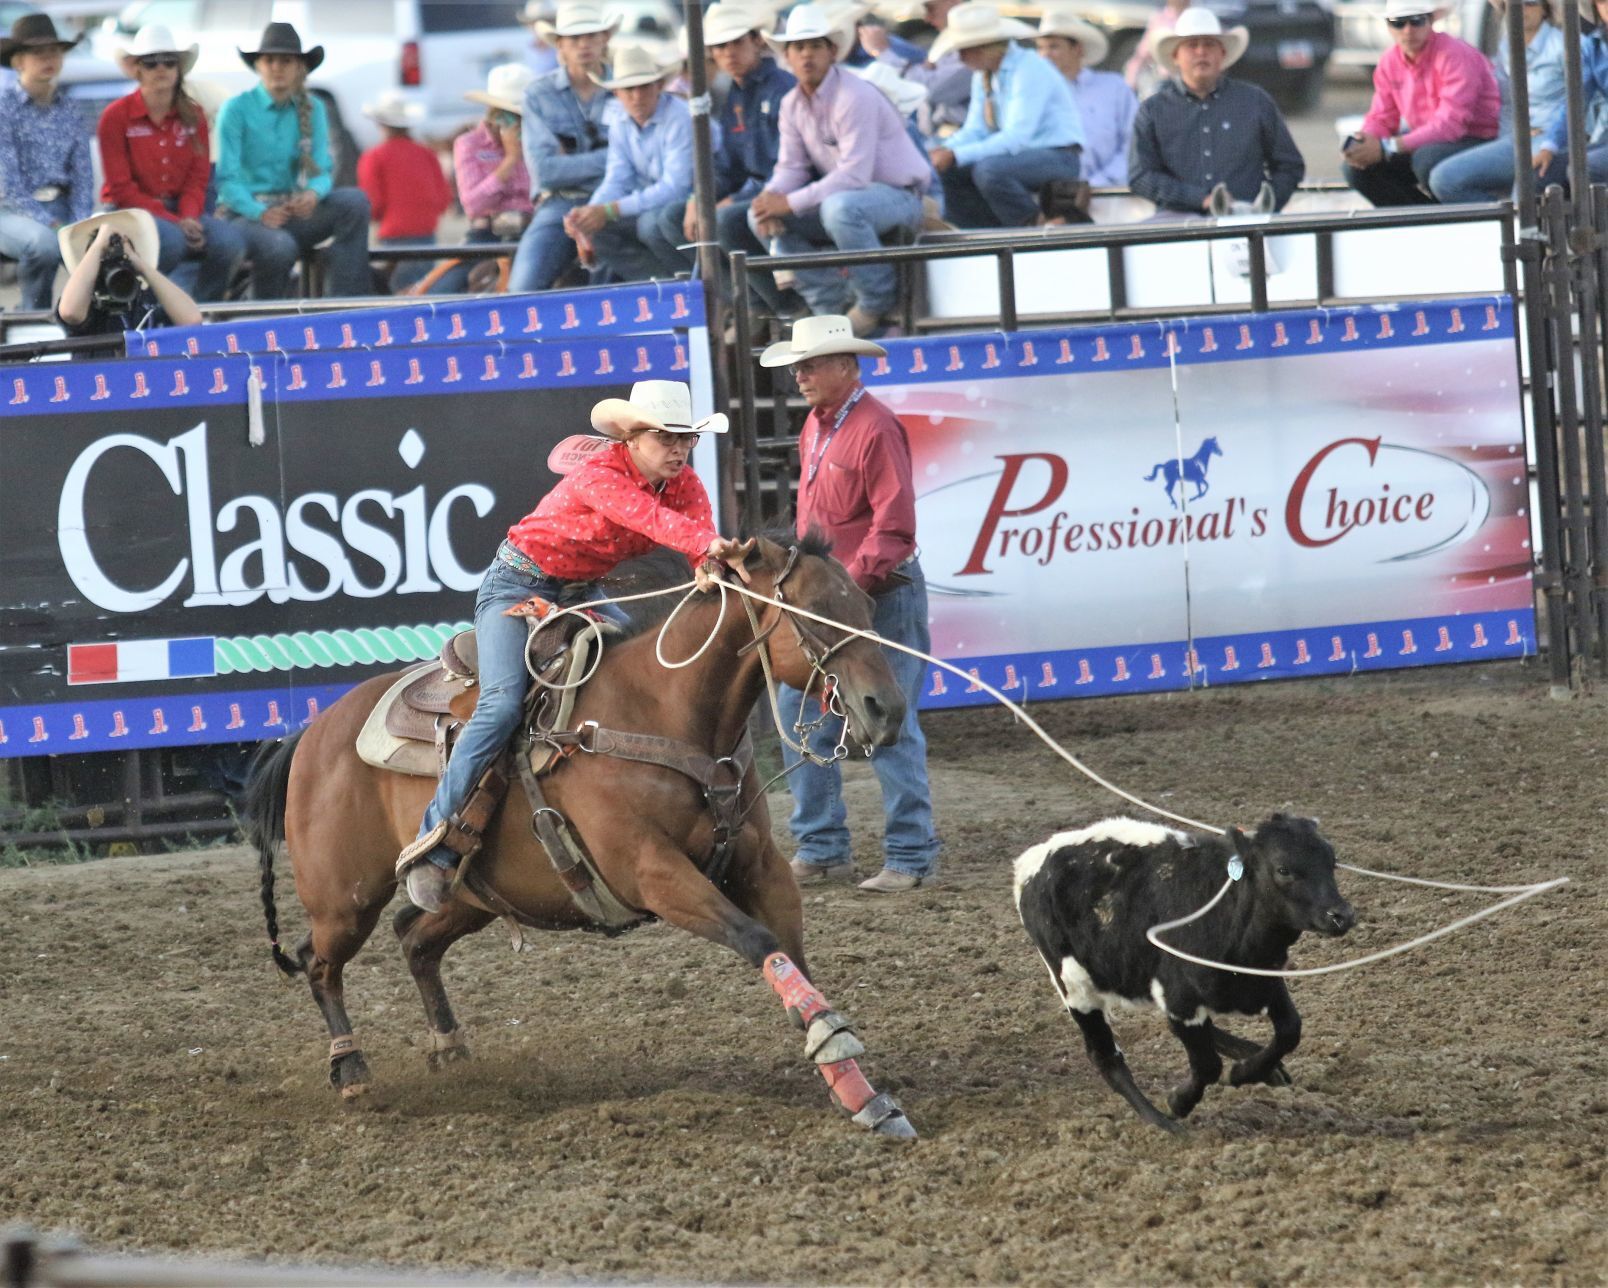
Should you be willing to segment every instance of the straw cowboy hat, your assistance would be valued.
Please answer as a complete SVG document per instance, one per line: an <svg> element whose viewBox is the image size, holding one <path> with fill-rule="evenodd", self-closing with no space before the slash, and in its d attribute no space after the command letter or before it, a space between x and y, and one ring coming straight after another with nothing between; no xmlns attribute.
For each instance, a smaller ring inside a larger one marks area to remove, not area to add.
<svg viewBox="0 0 1608 1288"><path fill-rule="evenodd" d="M1017 20L1004 17L994 5L970 0L949 11L946 26L933 42L928 55L929 62L935 63L950 52L992 44L1033 38L1037 34L1033 28Z"/></svg>
<svg viewBox="0 0 1608 1288"><path fill-rule="evenodd" d="M663 63L650 51L640 46L622 46L611 51L612 78L606 79L594 73L588 73L590 79L596 84L611 91L616 91L661 82L676 72L680 66L679 59L668 64Z"/></svg>
<svg viewBox="0 0 1608 1288"><path fill-rule="evenodd" d="M609 398L596 403L591 414L591 427L609 437L623 439L635 430L662 430L677 433L727 433L729 421L725 413L716 413L696 423L692 422L690 390L686 383L666 380L648 380L634 383L629 399Z"/></svg>
<svg viewBox="0 0 1608 1288"><path fill-rule="evenodd" d="M1387 0L1383 16L1386 20L1424 15L1438 15L1443 11L1441 5L1431 0Z"/></svg>
<svg viewBox="0 0 1608 1288"><path fill-rule="evenodd" d="M556 7L553 0L528 0L520 16L521 24L532 26L540 22L552 20L556 12Z"/></svg>
<svg viewBox="0 0 1608 1288"><path fill-rule="evenodd" d="M509 63L493 67L488 74L486 89L466 92L463 97L468 101L509 112L518 115L522 114L526 89L535 77L535 71L526 64Z"/></svg>
<svg viewBox="0 0 1608 1288"><path fill-rule="evenodd" d="M283 54L302 58L309 73L320 66L325 56L324 48L320 44L304 51L300 35L292 24L284 22L270 22L265 27L257 49L249 51L241 49L237 51L247 65L255 70L257 59L264 54Z"/></svg>
<svg viewBox="0 0 1608 1288"><path fill-rule="evenodd" d="M0 66L10 67L14 56L18 53L58 47L65 51L72 49L85 38L82 34L71 40L59 34L51 17L41 12L19 17L13 25L9 36L0 38Z"/></svg>
<svg viewBox="0 0 1608 1288"><path fill-rule="evenodd" d="M763 33L772 23L765 12L739 0L721 0L706 11L703 22L704 43L706 48L728 43L756 31Z"/></svg>
<svg viewBox="0 0 1608 1288"><path fill-rule="evenodd" d="M187 75L193 67L199 55L199 45L192 43L187 48L180 45L167 26L159 24L151 24L141 28L127 45L118 50L118 58L125 72L133 78L136 69L133 65L141 58L162 53L172 54L179 59L179 68L181 75Z"/></svg>
<svg viewBox="0 0 1608 1288"><path fill-rule="evenodd" d="M875 342L855 337L849 318L843 315L821 315L800 319L793 324L789 339L771 344L759 357L760 365L768 368L792 365L813 358L838 354L873 356L886 356L886 350Z"/></svg>
<svg viewBox="0 0 1608 1288"><path fill-rule="evenodd" d="M1037 28L1037 36L1059 36L1076 42L1082 49L1084 65L1094 67L1103 62L1109 51L1109 41L1104 32L1065 8L1046 8Z"/></svg>
<svg viewBox="0 0 1608 1288"><path fill-rule="evenodd" d="M784 32L764 35L766 42L778 57L784 57L787 44L809 40L822 39L831 41L835 47L837 60L841 61L853 47L856 36L852 25L845 25L840 19L850 16L845 12L841 14L830 12L825 6L807 2L798 5L789 12Z"/></svg>
<svg viewBox="0 0 1608 1288"><path fill-rule="evenodd" d="M364 104L361 109L364 115L381 125L397 128L411 128L423 121L425 113L422 105L409 99L401 90L387 89L375 100Z"/></svg>
<svg viewBox="0 0 1608 1288"><path fill-rule="evenodd" d="M600 6L580 0L575 3L560 4L557 8L555 20L551 21L539 18L534 24L537 34L550 45L560 36L579 36L602 33L612 34L620 25L623 17L617 13L611 19L605 16Z"/></svg>
<svg viewBox="0 0 1608 1288"><path fill-rule="evenodd" d="M926 86L906 79L890 66L880 62L874 62L861 67L848 67L849 71L874 85L887 96L901 116L909 116L928 100L928 90Z"/></svg>
<svg viewBox="0 0 1608 1288"><path fill-rule="evenodd" d="M1173 31L1158 39L1154 47L1154 60L1170 73L1174 68L1174 51L1184 41L1192 38L1209 37L1219 39L1225 50L1224 68L1231 66L1242 57L1249 44L1249 33L1245 26L1237 26L1224 31L1215 13L1205 7L1192 5L1180 14ZM1389 0L1389 3L1419 3L1421 0Z"/></svg>
<svg viewBox="0 0 1608 1288"><path fill-rule="evenodd" d="M112 232L120 234L143 263L154 268L160 255L160 241L154 217L147 210L132 208L101 213L61 227L58 231L58 243L64 264L70 273L79 264L102 226L110 226Z"/></svg>

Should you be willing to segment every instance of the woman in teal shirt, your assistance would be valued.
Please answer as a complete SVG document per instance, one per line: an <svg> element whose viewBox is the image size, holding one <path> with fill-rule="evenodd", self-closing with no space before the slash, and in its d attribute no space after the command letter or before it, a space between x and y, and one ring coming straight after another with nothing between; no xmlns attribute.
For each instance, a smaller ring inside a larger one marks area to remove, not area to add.
<svg viewBox="0 0 1608 1288"><path fill-rule="evenodd" d="M287 298L290 274L300 256L327 238L334 238L326 253L329 295L346 296L371 294L373 289L368 260L369 202L358 188L333 188L326 109L320 100L305 89L306 76L323 61L322 45L303 52L300 35L290 23L269 23L255 51L238 51L262 82L225 103L218 120L219 151L217 167L219 213L231 218L247 239L247 257L253 266L253 294L258 300Z"/></svg>

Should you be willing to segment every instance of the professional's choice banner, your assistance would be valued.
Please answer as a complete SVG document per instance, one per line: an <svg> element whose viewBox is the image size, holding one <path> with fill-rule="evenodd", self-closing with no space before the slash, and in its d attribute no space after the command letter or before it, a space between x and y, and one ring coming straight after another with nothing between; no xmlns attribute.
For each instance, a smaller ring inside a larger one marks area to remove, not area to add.
<svg viewBox="0 0 1608 1288"><path fill-rule="evenodd" d="M900 415L911 436L918 498L918 540L931 597L933 652L1019 699L1089 696L1525 655L1535 652L1526 466L1512 314L1506 299L1476 300L889 342L889 357L866 363L867 384ZM980 688L934 668L923 701L934 708L988 701Z"/></svg>
<svg viewBox="0 0 1608 1288"><path fill-rule="evenodd" d="M470 621L478 582L502 534L556 482L548 457L563 440L588 428L591 405L643 378L691 379L697 409L710 410L703 331L667 331L615 338L477 339L429 345L35 365L0 373L0 757L259 739L297 728L361 679L434 655L445 635ZM583 292L578 316L593 316L603 293ZM712 481L712 453L701 447L695 464ZM684 305L701 316L696 288L680 288Z"/></svg>

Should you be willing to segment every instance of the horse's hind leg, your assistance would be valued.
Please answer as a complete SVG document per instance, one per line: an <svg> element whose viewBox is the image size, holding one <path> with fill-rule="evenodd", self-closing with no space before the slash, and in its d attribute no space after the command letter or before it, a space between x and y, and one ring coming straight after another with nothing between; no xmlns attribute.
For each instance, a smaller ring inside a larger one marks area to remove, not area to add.
<svg viewBox="0 0 1608 1288"><path fill-rule="evenodd" d="M454 1060L468 1058L468 1053L440 977L439 968L444 953L457 940L484 927L493 919L492 914L453 899L437 913L428 913L410 904L398 910L393 925L409 968L419 988L425 1010L431 1041L428 1061L431 1069L439 1069Z"/></svg>
<svg viewBox="0 0 1608 1288"><path fill-rule="evenodd" d="M311 992L326 1020L331 1038L329 1074L332 1086L347 1100L367 1093L370 1074L362 1053L352 1035L352 1026L344 1005L343 973L345 964L354 957L373 930L384 902L358 908L338 921L314 918L312 932L298 954L307 975Z"/></svg>

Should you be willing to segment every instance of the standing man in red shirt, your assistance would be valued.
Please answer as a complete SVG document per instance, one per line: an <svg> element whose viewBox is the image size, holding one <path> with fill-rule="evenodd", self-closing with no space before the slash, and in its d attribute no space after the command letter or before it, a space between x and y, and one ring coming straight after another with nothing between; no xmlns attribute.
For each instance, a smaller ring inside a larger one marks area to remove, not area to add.
<svg viewBox="0 0 1608 1288"><path fill-rule="evenodd" d="M861 385L859 356L886 356L883 347L855 336L847 316L829 315L798 320L789 339L769 346L759 359L763 367L791 366L801 393L811 409L800 436L800 468L796 528L801 535L812 528L823 532L856 583L875 598L874 630L886 640L926 652L930 650L926 585L916 552L914 483L907 432L899 420ZM908 654L888 649L886 657L906 696L906 718L897 744L878 749L870 759L882 790L885 818L882 870L858 886L873 893L903 893L934 879L940 843L933 825L924 738L916 715L924 663ZM808 735L807 745L824 763L807 760L783 742L794 803L790 825L798 848L792 868L800 882L849 881L854 875L839 766L831 760L839 732L830 721ZM806 725L815 717L819 697L783 686L779 706L786 721L798 713Z"/></svg>
<svg viewBox="0 0 1608 1288"><path fill-rule="evenodd" d="M188 293L198 302L223 300L234 270L245 253L245 239L231 224L203 212L211 170L208 131L204 110L185 90L184 79L198 57L198 45L182 48L166 26L153 24L142 27L127 47L120 51L122 68L139 86L134 92L106 106L96 127L105 179L101 199L112 208L146 210L155 219L161 253L155 267L169 275L183 262L198 265Z"/></svg>
<svg viewBox="0 0 1608 1288"><path fill-rule="evenodd" d="M410 128L423 118L423 109L395 89L384 92L376 101L364 105L363 112L383 128L383 141L360 156L357 171L358 185L368 197L373 219L378 222L378 242L382 245L434 245L439 221L453 200L439 158L432 150L411 138ZM399 261L390 273L390 286L397 294L429 272L429 263L423 259Z"/></svg>

